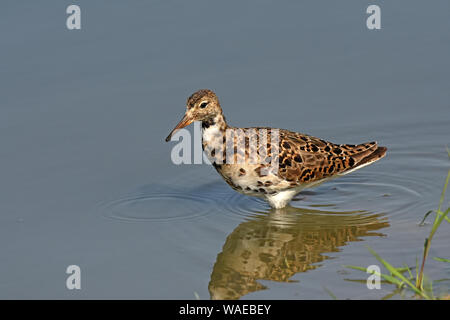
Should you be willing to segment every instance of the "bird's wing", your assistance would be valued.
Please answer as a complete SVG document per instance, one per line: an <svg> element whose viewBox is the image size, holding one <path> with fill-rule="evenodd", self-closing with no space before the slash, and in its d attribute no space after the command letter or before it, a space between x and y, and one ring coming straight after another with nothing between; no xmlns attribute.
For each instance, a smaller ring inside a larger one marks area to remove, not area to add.
<svg viewBox="0 0 450 320"><path fill-rule="evenodd" d="M363 164L377 160L386 154L386 148L378 146L376 142L363 143L358 145L342 144L338 145L327 141L304 134L292 132L285 130L280 130L279 164L278 175L285 180L290 181L293 186L299 184L321 180L354 169Z"/></svg>

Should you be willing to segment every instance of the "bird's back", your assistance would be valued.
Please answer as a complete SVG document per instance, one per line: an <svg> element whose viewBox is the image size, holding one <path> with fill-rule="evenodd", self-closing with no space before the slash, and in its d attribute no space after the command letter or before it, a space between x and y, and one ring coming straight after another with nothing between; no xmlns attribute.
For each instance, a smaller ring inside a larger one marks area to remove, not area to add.
<svg viewBox="0 0 450 320"><path fill-rule="evenodd" d="M356 145L346 144L336 144L308 135L281 129L257 127L255 128L231 128L234 138L224 137L224 149L233 147L233 162L229 163L230 158L226 159L225 151L223 157L223 164L215 166L217 170L233 188L244 193L253 194L272 194L282 190L293 189L318 183L340 175L348 173L383 158L386 152L386 147L379 147L375 141ZM270 171L270 163L276 163L276 171ZM256 164L252 157L255 153L261 162ZM239 134L244 134L244 139L239 140Z"/></svg>

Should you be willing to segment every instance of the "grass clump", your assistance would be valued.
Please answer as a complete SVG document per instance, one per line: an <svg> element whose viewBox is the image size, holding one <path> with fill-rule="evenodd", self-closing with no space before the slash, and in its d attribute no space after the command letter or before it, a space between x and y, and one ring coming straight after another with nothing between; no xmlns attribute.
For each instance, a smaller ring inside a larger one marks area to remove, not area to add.
<svg viewBox="0 0 450 320"><path fill-rule="evenodd" d="M408 288L414 292L415 296L425 299L443 299L447 300L450 299L450 294L447 294L438 298L433 294L432 281L425 281L425 267L433 237L444 220L450 223L450 219L449 215L450 211L450 207L445 210L442 209L442 206L450 178L450 171L449 169L439 203L438 209L427 212L421 223L421 226L430 214L435 213L435 218L432 224L430 233L425 240L421 264L419 268L418 261L416 261L416 271L414 276L410 267L406 266L399 268L394 267L373 250L369 247L368 249L371 253L389 272L389 274L371 272L372 274L376 274L386 282L397 286L398 289ZM446 263L450 263L450 259L445 258L435 257L434 260ZM366 268L355 266L345 266L349 268L367 272ZM447 147L447 151L450 159L450 151Z"/></svg>

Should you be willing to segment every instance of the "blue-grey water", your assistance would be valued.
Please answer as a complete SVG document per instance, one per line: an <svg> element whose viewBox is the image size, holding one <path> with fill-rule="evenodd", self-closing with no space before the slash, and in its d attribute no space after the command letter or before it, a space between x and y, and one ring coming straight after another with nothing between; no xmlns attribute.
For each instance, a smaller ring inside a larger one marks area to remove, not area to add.
<svg viewBox="0 0 450 320"><path fill-rule="evenodd" d="M394 291L395 287L383 283L380 290L369 290L364 283L368 274L343 267L348 264L365 267L379 262L368 252L367 245L395 266L407 265L414 267L421 254L433 217L429 217L425 226L418 226L427 211L436 209L450 164L446 150L450 135L450 3L446 1L375 1L381 8L381 30L366 29L366 9L373 1L100 1L75 1L81 8L81 30L66 29L66 8L72 1L45 1L3 0L0 7L0 299L31 298L91 299L95 298L182 299L240 298L245 299L330 299L330 292L340 299L381 299ZM375 164L300 194L286 213L272 212L265 202L233 192L209 165L174 165L169 157L175 142L165 143L164 139L183 114L187 96L199 88L212 88L218 95L228 121L235 126L273 126L306 133L338 143L356 143L376 140L389 149L386 157ZM425 270L437 294L448 292L450 276L450 265L431 259L435 257L450 258L448 223L444 223L435 235ZM66 289L66 267L77 264L81 269L81 290Z"/></svg>

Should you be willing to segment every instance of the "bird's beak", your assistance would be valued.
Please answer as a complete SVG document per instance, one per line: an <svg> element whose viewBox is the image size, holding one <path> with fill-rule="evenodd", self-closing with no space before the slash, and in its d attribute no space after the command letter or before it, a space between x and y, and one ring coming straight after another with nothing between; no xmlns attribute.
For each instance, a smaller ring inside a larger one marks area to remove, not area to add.
<svg viewBox="0 0 450 320"><path fill-rule="evenodd" d="M186 113L182 119L170 133L165 140L167 143L171 138L173 134L174 134L176 130L183 128L191 124L193 121L192 117L190 117Z"/></svg>

